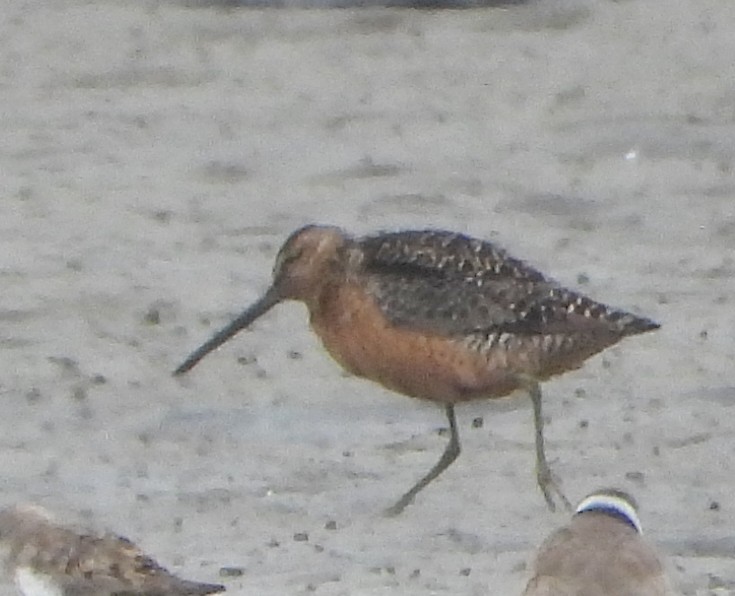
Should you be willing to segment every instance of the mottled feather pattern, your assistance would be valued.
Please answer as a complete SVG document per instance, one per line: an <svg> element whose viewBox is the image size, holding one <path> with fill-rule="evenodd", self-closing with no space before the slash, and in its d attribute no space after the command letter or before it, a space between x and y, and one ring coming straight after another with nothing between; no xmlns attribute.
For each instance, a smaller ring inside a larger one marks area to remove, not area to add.
<svg viewBox="0 0 735 596"><path fill-rule="evenodd" d="M28 544L18 546L28 554L26 562L41 571L63 568L70 577L78 576L88 578L95 576L105 576L111 579L133 580L137 577L148 577L166 571L152 559L146 555L127 538L113 534L107 534L101 537L89 535L76 535L70 530L63 528L56 528L55 533L48 542L38 541L34 548L29 548ZM24 553L19 550L18 555L23 558Z"/></svg>
<svg viewBox="0 0 735 596"><path fill-rule="evenodd" d="M448 232L436 231L415 231L380 235L363 239L359 244L364 253L363 267L367 276L366 286L386 317L396 324L415 328L430 329L442 335L476 341L485 345L497 343L504 334L542 336L576 333L627 335L655 328L655 324L601 304L565 288L491 243Z"/></svg>
<svg viewBox="0 0 735 596"><path fill-rule="evenodd" d="M444 404L451 437L439 461L388 510L391 516L399 513L458 457L460 450L454 410L455 405L470 400L502 397L522 388L530 394L534 412L537 482L550 509L555 509L554 494L566 506L571 506L554 480L545 457L540 382L580 366L587 358L618 342L623 336L659 327L655 323L602 305L563 287L491 243L453 232L428 230L394 232L357 238L334 226L308 225L291 233L276 256L272 283L261 297L191 353L174 371L175 376L186 373L207 355L283 301L301 301L309 311L310 324L328 352L346 371L402 394Z"/></svg>
<svg viewBox="0 0 735 596"><path fill-rule="evenodd" d="M454 279L461 277L475 280L476 283L493 278L535 281L541 282L546 281L542 274L519 260L512 257L504 250L489 242L476 239L457 233L437 230L386 233L361 239L360 245L369 260L377 264L401 266L413 266L425 271L434 271L452 275Z"/></svg>
<svg viewBox="0 0 735 596"><path fill-rule="evenodd" d="M14 570L15 581L21 591L27 596L42 594L62 594L66 596L191 596L224 591L224 586L184 580L170 573L128 539L113 533L98 535L78 532L74 529L56 524L48 512L35 506L21 505L0 511L0 540L7 548L6 564L9 570Z"/></svg>

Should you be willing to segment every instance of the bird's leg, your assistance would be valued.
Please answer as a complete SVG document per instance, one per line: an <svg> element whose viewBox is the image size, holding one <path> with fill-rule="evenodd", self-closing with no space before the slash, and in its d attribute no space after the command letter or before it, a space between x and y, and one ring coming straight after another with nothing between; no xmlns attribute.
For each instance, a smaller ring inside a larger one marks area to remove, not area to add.
<svg viewBox="0 0 735 596"><path fill-rule="evenodd" d="M401 513L409 504L413 502L415 496L431 482L441 474L457 458L460 453L460 445L453 404L447 404L445 407L446 414L449 422L450 438L444 452L439 460L429 472L421 479L392 506L385 511L387 516L395 516Z"/></svg>
<svg viewBox="0 0 735 596"><path fill-rule="evenodd" d="M557 506L552 498L552 492L556 494L566 509L571 511L572 505L563 493L553 476L546 459L544 445L542 407L542 395L539 383L533 378L524 377L522 382L532 400L535 432L536 467L537 481L550 510L555 511Z"/></svg>

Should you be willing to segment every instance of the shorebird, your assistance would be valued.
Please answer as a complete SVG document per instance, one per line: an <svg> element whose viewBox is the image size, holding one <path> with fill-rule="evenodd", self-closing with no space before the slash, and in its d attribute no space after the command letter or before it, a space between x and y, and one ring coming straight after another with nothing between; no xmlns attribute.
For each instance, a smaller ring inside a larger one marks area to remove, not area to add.
<svg viewBox="0 0 735 596"><path fill-rule="evenodd" d="M580 502L569 524L551 534L540 548L535 562L534 573L524 592L524 596L673 596L674 592L656 551L643 538L635 500L624 492L614 489L604 489L591 494Z"/></svg>
<svg viewBox="0 0 735 596"><path fill-rule="evenodd" d="M10 573L19 592L25 596L201 596L225 591L225 586L183 580L171 574L126 538L113 534L106 534L101 536L82 534L54 522L50 512L33 505L18 505L0 511L0 546L5 557L6 568Z"/></svg>
<svg viewBox="0 0 735 596"><path fill-rule="evenodd" d="M502 397L520 389L529 393L533 405L537 480L549 508L555 510L554 492L569 510L570 504L554 480L545 457L540 381L580 366L587 358L626 337L659 328L658 323L605 305L565 288L491 243L456 233L436 230L406 231L354 238L335 227L312 225L294 231L282 246L275 261L272 283L261 298L195 351L173 372L176 376L187 372L209 353L285 299L302 301L309 311L311 326L333 358L346 370L402 394L443 404L449 424L450 439L438 463L386 512L397 515L459 456L460 445L455 416L455 404L471 400Z"/></svg>

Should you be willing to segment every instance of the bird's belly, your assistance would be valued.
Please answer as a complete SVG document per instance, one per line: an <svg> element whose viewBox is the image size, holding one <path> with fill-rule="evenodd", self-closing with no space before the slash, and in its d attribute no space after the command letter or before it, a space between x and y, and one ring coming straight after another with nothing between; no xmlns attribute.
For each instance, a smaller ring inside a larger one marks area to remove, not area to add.
<svg viewBox="0 0 735 596"><path fill-rule="evenodd" d="M509 365L505 354L486 355L471 349L458 340L441 336L436 333L395 326L390 323L372 301L361 294L358 288L342 288L338 299L311 310L311 323L330 355L348 371L356 375L379 383L389 389L410 396L445 403L454 403L481 398L499 397L509 394L520 386L516 371Z"/></svg>
<svg viewBox="0 0 735 596"><path fill-rule="evenodd" d="M15 581L17 589L25 596L65 596L60 584L52 579L49 575L45 574L30 567L24 566L16 568L15 577Z"/></svg>

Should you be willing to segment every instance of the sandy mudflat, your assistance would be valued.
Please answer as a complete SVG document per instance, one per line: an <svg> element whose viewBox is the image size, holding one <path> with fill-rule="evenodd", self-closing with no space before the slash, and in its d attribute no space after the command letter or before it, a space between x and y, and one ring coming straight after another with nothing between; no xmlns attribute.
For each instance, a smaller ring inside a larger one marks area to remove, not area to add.
<svg viewBox="0 0 735 596"><path fill-rule="evenodd" d="M582 368L544 385L549 456L573 501L599 486L617 485L637 495L648 536L670 554L675 576L685 594L735 594L735 171L735 2L721 0L647 2L643 0L547 2L539 6L463 11L236 11L159 2L5 1L0 19L0 300L2 501L35 500L74 520L127 533L177 573L217 581L220 566L242 566L245 575L225 580L232 594L511 595L521 592L532 550L566 515L549 513L534 483L531 405L522 398L459 408L464 453L454 466L399 519L384 519L380 512L434 463L444 446L442 411L344 376L309 332L303 307L285 304L179 381L169 374L187 353L266 288L275 251L292 228L317 219L357 232L427 226L455 229L497 241L562 281L607 302L651 316L664 324L660 332L626 340ZM484 428L471 428L476 416L484 416Z"/></svg>

